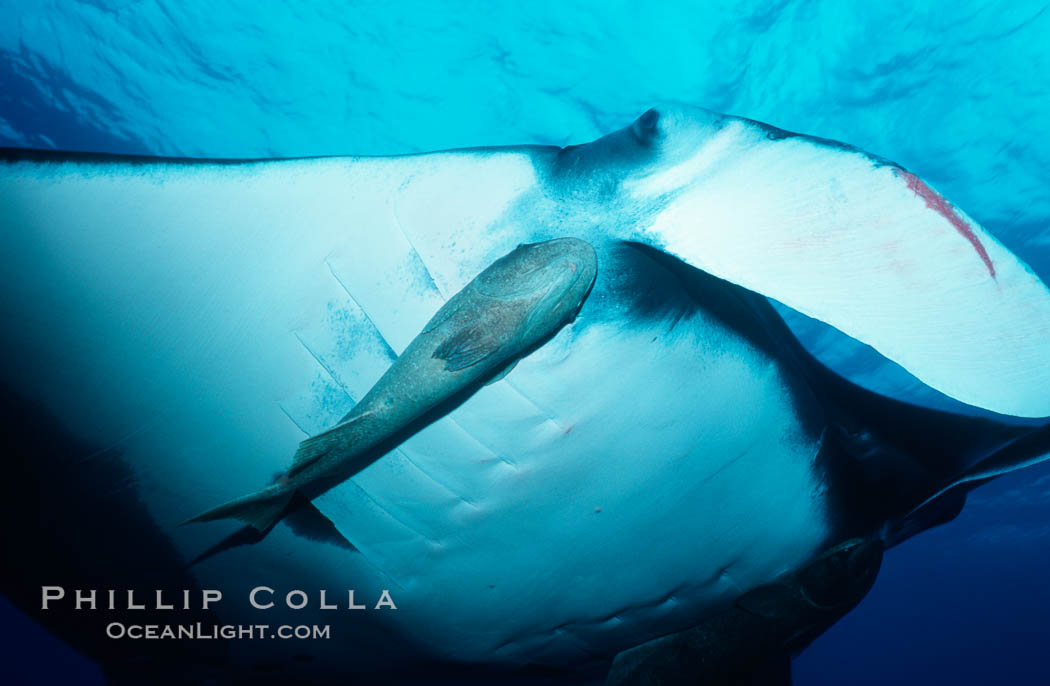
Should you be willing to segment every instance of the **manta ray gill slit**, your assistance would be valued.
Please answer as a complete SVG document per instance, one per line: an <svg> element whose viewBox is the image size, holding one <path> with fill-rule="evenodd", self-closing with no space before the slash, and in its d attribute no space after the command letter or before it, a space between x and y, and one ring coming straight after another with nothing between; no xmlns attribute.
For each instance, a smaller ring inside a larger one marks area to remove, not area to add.
<svg viewBox="0 0 1050 686"><path fill-rule="evenodd" d="M959 215L950 203L915 175L901 168L896 168L895 173L904 179L909 189L924 200L927 207L935 211L949 221L958 232L970 242L984 263L991 277L996 279L996 271L989 255L978 237Z"/></svg>

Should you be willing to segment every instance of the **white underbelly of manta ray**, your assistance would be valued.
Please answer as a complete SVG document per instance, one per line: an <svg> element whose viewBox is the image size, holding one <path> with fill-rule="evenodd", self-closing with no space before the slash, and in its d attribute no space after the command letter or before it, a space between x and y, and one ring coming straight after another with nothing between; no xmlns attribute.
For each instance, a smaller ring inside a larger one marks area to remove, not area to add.
<svg viewBox="0 0 1050 686"><path fill-rule="evenodd" d="M633 636L668 627L682 627L754 586L810 559L827 537L820 488L813 467L820 436L807 435L780 367L748 342L700 312L671 326L658 320L645 325L628 316L591 323L583 317L522 362L504 380L483 389L447 417L430 426L352 480L315 499L315 504L364 555L397 583L406 626L427 644L461 659L571 662L589 654L607 654L630 644ZM591 299L608 298L600 278Z"/></svg>

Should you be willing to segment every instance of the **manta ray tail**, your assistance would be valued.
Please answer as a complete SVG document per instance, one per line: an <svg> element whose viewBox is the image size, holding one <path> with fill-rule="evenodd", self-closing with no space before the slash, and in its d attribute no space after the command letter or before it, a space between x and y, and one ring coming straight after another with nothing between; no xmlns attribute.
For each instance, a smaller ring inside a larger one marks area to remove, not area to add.
<svg viewBox="0 0 1050 686"><path fill-rule="evenodd" d="M183 522L184 524L225 519L239 519L261 532L267 531L278 521L295 493L295 489L283 489L274 486L230 501Z"/></svg>

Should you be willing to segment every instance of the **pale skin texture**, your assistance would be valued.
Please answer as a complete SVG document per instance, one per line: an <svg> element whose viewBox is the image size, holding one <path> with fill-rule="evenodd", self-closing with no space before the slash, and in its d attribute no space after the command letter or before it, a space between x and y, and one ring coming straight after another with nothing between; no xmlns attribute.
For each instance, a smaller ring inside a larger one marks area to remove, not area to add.
<svg viewBox="0 0 1050 686"><path fill-rule="evenodd" d="M238 518L261 530L273 525L295 492L300 491L311 497L362 470L388 450L420 427L415 425L440 406L502 376L519 359L543 343L573 319L590 291L597 272L596 254L589 243L570 237L522 245L484 270L462 290L449 299L373 387L335 427L301 442L290 470L271 486L208 511L188 521Z"/></svg>

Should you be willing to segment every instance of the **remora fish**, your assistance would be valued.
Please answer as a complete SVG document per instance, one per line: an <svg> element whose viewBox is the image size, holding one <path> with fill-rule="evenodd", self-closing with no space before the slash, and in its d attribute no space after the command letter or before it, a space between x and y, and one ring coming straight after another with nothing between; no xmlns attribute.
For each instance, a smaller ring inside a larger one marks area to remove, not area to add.
<svg viewBox="0 0 1050 686"><path fill-rule="evenodd" d="M476 388L480 382L492 382L506 376L520 358L550 338L575 317L594 283L598 263L594 250L587 242L570 237L521 245L483 271L449 301L436 314L362 400L335 427L301 442L289 471L272 486L213 508L186 523L236 517L263 532L277 521L295 493L336 484L369 465L377 456L375 449L390 442L438 406Z"/></svg>

